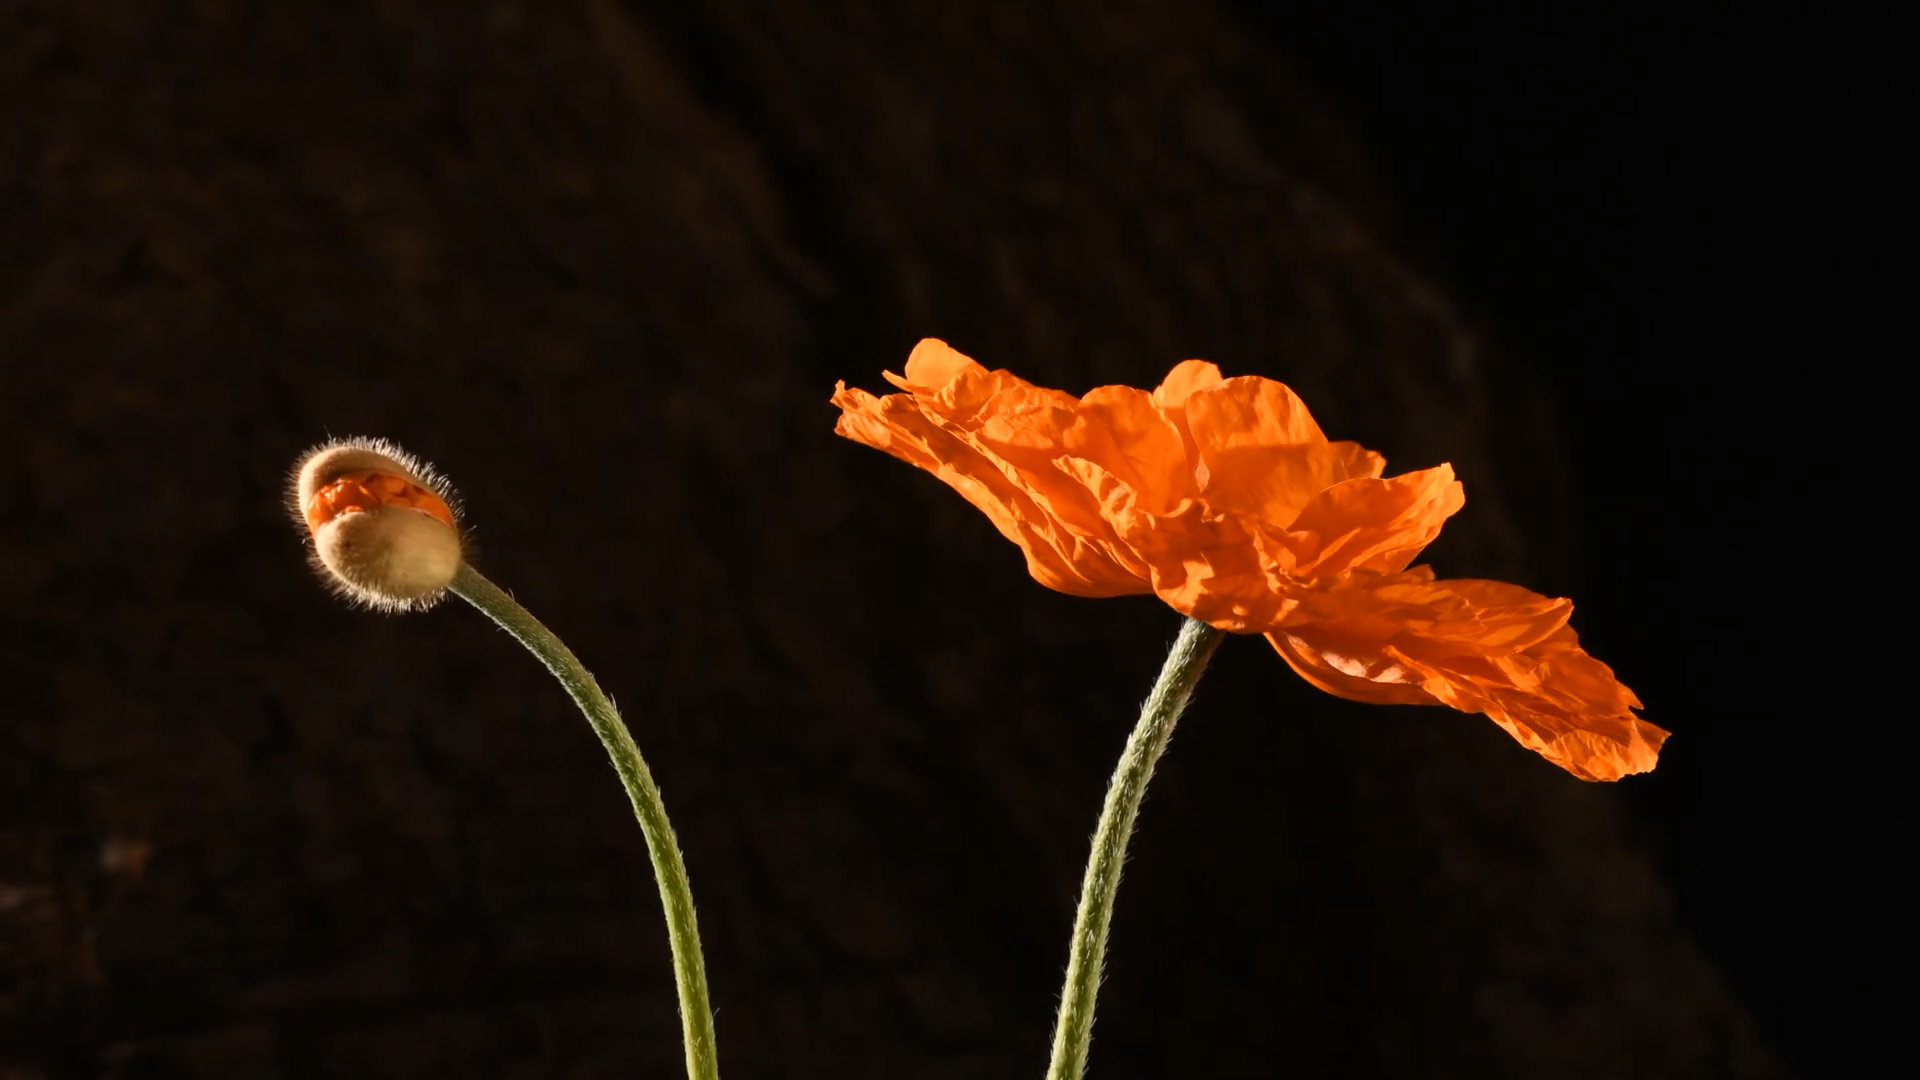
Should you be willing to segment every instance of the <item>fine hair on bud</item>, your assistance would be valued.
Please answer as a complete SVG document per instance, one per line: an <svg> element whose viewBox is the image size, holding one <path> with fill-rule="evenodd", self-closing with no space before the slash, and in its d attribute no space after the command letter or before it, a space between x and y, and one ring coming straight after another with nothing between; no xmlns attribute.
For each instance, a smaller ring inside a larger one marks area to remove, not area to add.
<svg viewBox="0 0 1920 1080"><path fill-rule="evenodd" d="M353 437L329 441L306 452L297 461L288 479L288 508L309 534L313 566L337 594L355 604L388 612L423 610L440 601L464 560L464 545L459 526L458 499L448 482L428 464L385 439Z"/></svg>

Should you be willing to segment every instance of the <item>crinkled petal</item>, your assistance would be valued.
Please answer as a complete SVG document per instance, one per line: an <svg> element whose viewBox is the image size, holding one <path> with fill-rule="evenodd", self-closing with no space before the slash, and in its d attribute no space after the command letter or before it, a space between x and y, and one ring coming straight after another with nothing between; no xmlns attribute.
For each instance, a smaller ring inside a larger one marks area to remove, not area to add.
<svg viewBox="0 0 1920 1080"><path fill-rule="evenodd" d="M1190 471L1197 469L1200 459L1187 421L1186 402L1196 392L1217 386L1225 381L1215 364L1195 359L1184 361L1175 367L1150 395L1150 402L1163 418L1180 436L1183 454Z"/></svg>
<svg viewBox="0 0 1920 1080"><path fill-rule="evenodd" d="M1076 426L1066 433L1065 444L1069 454L1092 462L1121 479L1133 491L1137 508L1156 514L1168 513L1182 501L1199 495L1193 463L1186 450L1181 430L1153 403L1153 395L1131 387L1111 386L1094 389L1080 399Z"/></svg>
<svg viewBox="0 0 1920 1080"><path fill-rule="evenodd" d="M1009 478L1001 463L971 444L929 412L916 394L899 394L878 398L840 383L832 400L843 410L835 430L843 436L881 450L934 474L986 514L1000 532L1025 552L1030 573L1044 585L1069 594L1096 597L1145 593L1150 587L1142 575L1113 558L1109 548L1072 532L1024 486Z"/></svg>
<svg viewBox="0 0 1920 1080"><path fill-rule="evenodd" d="M1151 402L1155 407L1166 410L1183 411L1187 400L1194 392L1215 387L1225 381L1217 366L1207 361L1191 359L1177 365L1151 394Z"/></svg>
<svg viewBox="0 0 1920 1080"><path fill-rule="evenodd" d="M928 338L919 342L911 352L904 368L904 379L888 374L888 379L903 389L928 394L936 394L964 374L986 374L987 370L981 365L938 339Z"/></svg>
<svg viewBox="0 0 1920 1080"><path fill-rule="evenodd" d="M1320 491L1310 499L1287 530L1265 534L1281 569L1297 578L1337 577L1357 568L1387 573L1400 571L1437 537L1446 519L1464 506L1464 493L1449 464L1385 479L1362 478L1343 481Z"/></svg>
<svg viewBox="0 0 1920 1080"><path fill-rule="evenodd" d="M964 429L975 427L981 420L981 410L1003 391L1035 388L1008 371L988 369L936 339L923 339L910 354L904 377L883 371L883 376L890 382L920 399L923 409L942 418L945 422Z"/></svg>
<svg viewBox="0 0 1920 1080"><path fill-rule="evenodd" d="M916 346L902 376L887 375L904 393L878 398L842 387L833 400L844 409L840 432L938 474L991 516L1003 533L1023 547L1038 581L1082 596L1154 591L1175 609L1233 632L1263 632L1276 628L1320 577L1404 567L1459 504L1458 486L1444 469L1381 481L1382 458L1352 443L1330 443L1292 390L1263 378L1223 379L1215 366L1195 359L1179 364L1152 393L1118 386L1096 388L1083 398L1030 384L1004 371L987 369L935 339Z"/></svg>
<svg viewBox="0 0 1920 1080"><path fill-rule="evenodd" d="M975 431L961 433L960 437L987 459L997 463L1008 479L1019 486L1062 530L1094 546L1144 581L1145 574L1136 557L1120 543L1111 518L1116 508L1132 501L1133 491L1122 476L1107 470L1076 467L1084 461L1071 453L1076 437L1086 427L1076 399L1059 391L1023 386L1004 389L982 410L983 421ZM1110 437L1101 440L1107 457L1115 457Z"/></svg>
<svg viewBox="0 0 1920 1080"><path fill-rule="evenodd" d="M1484 713L1525 746L1584 780L1611 780L1654 768L1666 732L1632 714L1641 704L1604 664L1584 652L1566 621L1572 605L1505 583L1467 579L1435 580L1423 569L1394 575L1356 574L1302 602L1268 639L1296 671L1317 686L1339 696L1376 703L1438 702L1463 711Z"/></svg>
<svg viewBox="0 0 1920 1080"><path fill-rule="evenodd" d="M1314 642L1291 631L1279 631L1265 635L1294 670L1315 687L1340 697L1369 704L1440 704L1421 686L1424 677L1368 643L1344 644L1328 633L1314 634Z"/></svg>
<svg viewBox="0 0 1920 1080"><path fill-rule="evenodd" d="M1198 453L1202 492L1215 508L1247 515L1275 527L1286 528L1316 495L1336 484L1358 477L1378 477L1384 468L1384 458L1351 442L1329 443L1301 399L1282 383L1255 377L1239 377L1190 393L1185 402L1186 420Z"/></svg>
<svg viewBox="0 0 1920 1080"><path fill-rule="evenodd" d="M1239 519L1209 513L1201 503L1187 502L1170 515L1133 514L1121 526L1121 536L1147 565L1154 593L1178 612L1230 632L1259 632L1277 624L1295 603L1289 593L1275 589L1259 552Z"/></svg>

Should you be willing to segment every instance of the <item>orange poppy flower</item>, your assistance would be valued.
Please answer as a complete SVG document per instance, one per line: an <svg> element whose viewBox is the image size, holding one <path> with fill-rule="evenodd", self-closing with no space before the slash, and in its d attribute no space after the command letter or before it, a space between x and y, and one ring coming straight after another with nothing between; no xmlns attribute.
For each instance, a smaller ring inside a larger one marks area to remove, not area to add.
<svg viewBox="0 0 1920 1080"><path fill-rule="evenodd" d="M928 470L982 510L1026 555L1030 572L1041 584L1069 594L1098 597L1154 593L1181 613L1228 631L1264 634L1299 674L1330 694L1366 702L1440 704L1487 715L1522 743L1582 779L1607 780L1653 768L1666 733L1630 712L1641 704L1607 667L1581 650L1567 620L1572 604L1496 581L1436 580L1428 568L1408 566L1465 500L1449 465L1383 479L1384 457L1357 444L1327 440L1300 399L1282 383L1258 377L1224 378L1210 362L1186 360L1152 392L1111 385L1077 398L984 366L930 338L913 350L903 376L884 375L904 392L878 397L839 383L832 401L843 410L836 432Z"/></svg>

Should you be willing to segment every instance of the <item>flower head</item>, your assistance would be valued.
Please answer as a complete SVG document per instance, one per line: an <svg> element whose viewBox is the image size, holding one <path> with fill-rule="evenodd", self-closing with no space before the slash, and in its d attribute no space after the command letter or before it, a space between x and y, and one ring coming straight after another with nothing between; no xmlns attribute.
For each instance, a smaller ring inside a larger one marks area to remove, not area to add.
<svg viewBox="0 0 1920 1080"><path fill-rule="evenodd" d="M289 480L289 508L311 534L315 566L341 595L372 608L392 611L423 610L440 600L463 560L463 546L457 523L457 501L450 486L430 466L383 439L348 438L317 446L298 459Z"/></svg>
<svg viewBox="0 0 1920 1080"><path fill-rule="evenodd" d="M1612 779L1653 768L1664 732L1631 714L1639 703L1605 666L1581 651L1565 621L1572 605L1497 582L1439 580L1412 561L1464 502L1462 488L1447 465L1387 478L1384 457L1353 442L1328 441L1299 397L1281 383L1258 377L1224 378L1210 362L1186 360L1152 392L1110 385L1076 398L985 367L931 338L915 347L902 376L884 375L904 392L879 397L839 384L832 401L842 409L837 432L928 470L968 499L1023 551L1035 580L1062 592L1093 597L1153 593L1182 613L1228 631L1265 634L1293 667L1321 689L1362 701L1442 704L1488 715L1526 745L1584 779Z"/></svg>

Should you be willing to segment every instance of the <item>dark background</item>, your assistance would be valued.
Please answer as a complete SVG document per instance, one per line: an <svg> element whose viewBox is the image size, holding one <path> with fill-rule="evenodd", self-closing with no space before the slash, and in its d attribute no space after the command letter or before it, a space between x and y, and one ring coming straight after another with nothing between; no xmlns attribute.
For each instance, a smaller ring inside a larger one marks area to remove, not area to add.
<svg viewBox="0 0 1920 1080"><path fill-rule="evenodd" d="M1833 24L1766 7L1733 16L1705 5L1556 5L1550 13L1385 4L1285 5L1245 2L1237 8L1359 121L1391 186L1408 246L1446 277L1458 298L1548 381L1568 443L1581 545L1564 590L1578 599L1582 634L1678 731L1654 777L1626 786L1631 807L1647 824L1685 920L1779 1048L1810 1075L1835 1075L1883 1060L1872 1032L1885 984L1870 956L1883 929L1876 819L1891 809L1887 785L1825 718L1871 696L1804 652L1859 601L1806 588L1791 568L1800 545L1781 532L1816 506L1842 504L1878 436L1844 388L1875 369L1872 344L1834 321L1852 277L1844 222L1873 220L1872 195L1826 163L1861 152L1857 126L1871 114L1872 48L1846 55Z"/></svg>
<svg viewBox="0 0 1920 1080"><path fill-rule="evenodd" d="M1242 6L713 4L694 9L596 2L555 6L12 5L1 19L0 673L15 690L0 711L0 1076L672 1075L678 1052L665 954L639 839L595 745L545 675L465 609L395 619L342 610L309 578L278 504L281 469L325 432L387 434L439 463L466 493L482 566L564 634L621 701L668 794L701 901L725 1064L731 1076L983 1077L1037 1073L1098 792L1175 621L1153 600L1084 602L1044 592L979 516L934 480L830 435L834 378L871 388L926 334L1047 385L1147 384L1191 354L1297 386L1330 431L1383 449L1396 470L1453 460L1470 503L1430 554L1443 574L1499 576L1576 598L1581 633L1676 733L1656 774L1601 788L1571 781L1473 717L1337 703L1304 687L1257 641L1227 643L1155 784L1121 905L1093 1076L1742 1076L1843 1074L1870 1051L1851 1029L1877 998L1848 965L1872 937L1839 753L1814 740L1822 699L1807 626L1826 602L1780 573L1782 537L1835 455L1816 444L1822 380L1757 378L1786 327L1754 318L1756 272L1788 261L1793 215L1761 219L1748 120L1768 108L1751 41L1681 9L1432 18L1374 5ZM1792 145L1797 115L1771 111L1773 145Z"/></svg>

